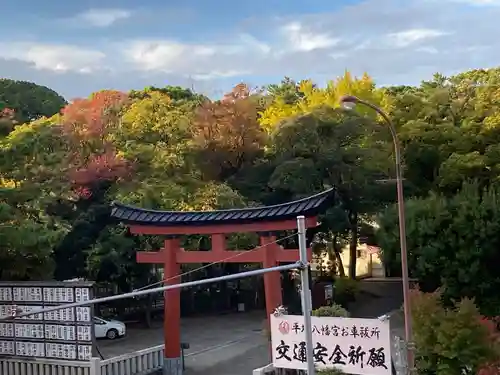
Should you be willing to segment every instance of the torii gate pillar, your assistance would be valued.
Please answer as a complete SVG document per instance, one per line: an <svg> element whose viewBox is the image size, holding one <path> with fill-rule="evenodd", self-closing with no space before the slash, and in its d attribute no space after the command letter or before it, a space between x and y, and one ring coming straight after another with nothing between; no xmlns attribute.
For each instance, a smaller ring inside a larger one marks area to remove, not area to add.
<svg viewBox="0 0 500 375"><path fill-rule="evenodd" d="M181 349L180 344L181 340L180 327L180 287L176 289L165 291L164 302L164 325L163 323L165 348L164 349L164 362L163 371L164 375L178 375L182 374L182 368ZM177 253L180 249L180 241L178 237L165 240L165 245L163 253L164 259L164 275L165 285L171 285L179 283L178 275L181 273L181 268L176 258Z"/></svg>

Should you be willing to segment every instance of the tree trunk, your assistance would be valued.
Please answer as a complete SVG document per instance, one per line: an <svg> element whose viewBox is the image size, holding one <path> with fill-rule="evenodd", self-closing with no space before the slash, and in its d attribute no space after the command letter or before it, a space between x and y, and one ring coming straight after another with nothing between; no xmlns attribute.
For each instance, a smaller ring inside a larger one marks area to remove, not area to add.
<svg viewBox="0 0 500 375"><path fill-rule="evenodd" d="M344 277L345 277L344 265L343 264L341 256L341 249L339 248L338 239L338 235L334 234L332 240L332 248L333 246L334 253L336 260L337 269L339 276Z"/></svg>
<svg viewBox="0 0 500 375"><path fill-rule="evenodd" d="M356 211L354 211L349 213L349 218L351 229L351 236L349 249L350 253L349 276L349 278L354 280L356 277L356 264L357 258L358 236L358 215Z"/></svg>

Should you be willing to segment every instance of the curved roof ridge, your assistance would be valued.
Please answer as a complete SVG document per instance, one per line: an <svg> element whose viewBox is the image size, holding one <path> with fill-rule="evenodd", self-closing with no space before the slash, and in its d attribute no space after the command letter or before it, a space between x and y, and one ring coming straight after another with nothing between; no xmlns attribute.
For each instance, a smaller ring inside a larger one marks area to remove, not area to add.
<svg viewBox="0 0 500 375"><path fill-rule="evenodd" d="M313 199L319 196L327 195L329 193L333 193L335 189L333 188L328 189L310 196L293 201L272 205L266 206L250 207L246 207L226 209L217 210L199 211L180 211L162 210L154 209L142 208L135 206L129 205L114 201L111 204L112 207L121 207L129 209L132 209L146 213L182 213L199 214L220 212L221 213L227 213L244 210L246 211L259 210L266 208L270 209L275 208L286 206L295 203L301 203L308 200Z"/></svg>
<svg viewBox="0 0 500 375"><path fill-rule="evenodd" d="M254 222L259 221L274 221L294 218L299 215L316 215L327 207L335 197L335 189L331 188L314 195L290 202L267 206L239 208L207 211L168 211L140 208L123 204L117 202L113 202L111 216L123 222L131 224L163 226L170 226L191 224L202 225L232 223Z"/></svg>

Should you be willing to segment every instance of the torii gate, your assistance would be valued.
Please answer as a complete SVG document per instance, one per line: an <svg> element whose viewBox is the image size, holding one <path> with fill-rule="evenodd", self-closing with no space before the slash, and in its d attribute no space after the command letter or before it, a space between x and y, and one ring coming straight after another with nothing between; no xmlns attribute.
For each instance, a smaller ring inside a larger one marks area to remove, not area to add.
<svg viewBox="0 0 500 375"><path fill-rule="evenodd" d="M299 250L284 250L276 241L275 231L296 230L296 217L302 215L306 217L306 229L317 226L317 215L331 204L334 197L334 190L330 189L321 193L299 200L278 205L216 211L194 212L161 211L137 208L113 202L111 216L119 220L128 226L132 234L159 235L166 236L164 247L157 252L137 252L137 263L163 264L165 285L179 284L178 276L181 271L180 265L184 263L204 263L223 262L246 263L262 263L265 268L276 266L281 262L294 262L299 260ZM182 375L180 346L181 342L180 327L180 289L165 291L164 318L164 330L165 350L164 375ZM283 303L280 272L269 272L264 275L266 310L268 318L275 308ZM239 232L259 232L261 245L258 249L240 252L227 250L225 244L226 240L225 235ZM212 242L211 251L186 251L180 247L180 235L202 234L211 236ZM308 248L308 257L311 258L311 250Z"/></svg>

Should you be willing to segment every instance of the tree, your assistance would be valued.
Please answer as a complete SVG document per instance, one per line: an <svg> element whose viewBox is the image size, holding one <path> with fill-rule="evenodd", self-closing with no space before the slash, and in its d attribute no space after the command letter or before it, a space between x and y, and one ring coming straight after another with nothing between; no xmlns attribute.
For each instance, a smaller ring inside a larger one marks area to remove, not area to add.
<svg viewBox="0 0 500 375"><path fill-rule="evenodd" d="M273 101L261 114L260 122L264 129L271 134L275 132L284 134L288 120L302 122L301 128L310 128L311 124L305 123L316 118L321 122L335 124L335 126L323 126L323 133L307 134L291 125L282 137L288 144L289 149L295 152L295 160L291 160L277 167L277 171L271 179L270 186L280 190L282 196L288 185L295 185L294 189L302 189L302 194L306 191L317 191L317 187L321 185L326 175L322 172L317 175L311 165L320 162L320 169L328 171L329 177L329 186L337 187L342 203L342 210L335 210L335 219L327 220L331 226L326 228L334 229L330 237L339 259L339 247L341 240L348 232L350 236L350 276L354 277L355 272L359 222L365 206L362 190L374 185L375 173L381 178L390 175L388 148L389 132L385 129L375 133L376 112L361 106L356 107L357 117L341 116L341 112L335 114L327 108L338 108L340 97L347 94L356 96L380 106L387 107L389 103L382 90L377 90L372 79L366 73L360 78L354 77L346 71L344 76L329 82L326 88L319 88L310 81L302 81L296 89L300 95L292 101L283 96L277 96L280 92L289 97L294 82L284 80L281 87L273 87L274 97ZM368 178L364 179L362 170L367 166L360 166L369 159L356 153L381 155L373 159ZM300 181L296 178L303 174L306 169L309 179ZM279 139L274 138L273 142L279 153ZM342 156L344 152L351 153L344 161ZM336 122L345 120L345 126ZM301 157L304 152L312 156ZM365 117L372 121L364 121Z"/></svg>
<svg viewBox="0 0 500 375"><path fill-rule="evenodd" d="M466 183L457 195L449 197L438 194L433 194L426 198L413 198L406 203L406 223L408 247L408 259L411 276L419 279L422 290L433 291L439 287L443 287L443 296L449 301L465 297L474 298L482 312L489 315L497 315L500 310L500 300L497 291L500 286L500 278L495 266L500 260L497 250L500 246L498 234L500 227L500 217L498 205L500 193L493 187L482 190L477 183ZM400 268L398 227L396 208L391 206L380 218L378 236L383 252L384 262L391 269Z"/></svg>
<svg viewBox="0 0 500 375"><path fill-rule="evenodd" d="M459 299L450 306L443 305L440 292L430 293L423 293L417 290L413 290L410 297L414 331L416 358L416 366L420 374L450 375L470 373L477 374L480 369L485 369L486 365L490 364L498 359L499 351L498 333L495 328L490 326L493 322L484 319L471 299Z"/></svg>
<svg viewBox="0 0 500 375"><path fill-rule="evenodd" d="M66 213L65 218L72 227L70 231L54 250L54 257L56 261L55 276L58 280L86 276L86 266L87 250L93 246L102 231L110 222L110 214L108 190L114 186L117 182L127 177L131 167L130 163L117 153L113 140L113 134L119 130L121 119L121 112L129 99L127 95L117 91L102 91L91 95L88 99L79 99L74 101L63 110L63 133L72 150L66 161L69 166L67 177L75 194L74 198L61 203L59 208L55 214Z"/></svg>
<svg viewBox="0 0 500 375"><path fill-rule="evenodd" d="M295 81L288 77L286 77L278 84L271 84L267 86L267 91L270 97L275 100L281 100L284 104L288 105L292 105L297 104L297 102L304 98L304 94L301 90L301 86Z"/></svg>
<svg viewBox="0 0 500 375"><path fill-rule="evenodd" d="M448 77L438 74L417 86L402 86L379 89L367 74L356 78L347 72L323 88L308 80L297 82L289 77L259 93L241 84L216 102L185 88L175 86L151 87L128 94L108 89L70 103L61 113L56 94L33 84L2 80L0 86L0 261L10 266L8 275L3 268L1 278L51 277L54 268L56 278L91 277L100 280L109 279L125 291L131 285L142 286L155 278L149 266L135 264L133 256L135 249L158 249L162 238L130 237L124 228L109 219L109 203L114 200L149 208L173 210L207 210L255 205L270 205L300 198L330 187L336 187L338 200L321 219L321 226L308 231L308 241L315 240L315 248L339 259L344 244L351 244L350 277L354 277L357 244L363 228L395 197L395 185L375 183L394 176L391 134L373 111L359 106L353 114L337 108L340 96L350 93L389 110L402 144L406 197L415 197L407 203L411 274L421 277L427 290L444 285L446 298L475 295L482 310L498 305L492 290L498 284L490 265L496 264L496 192L499 187L500 157L500 68L475 70ZM399 239L396 213L393 208L382 215L380 239L389 267L398 269ZM253 238L236 236L228 240L236 248L252 248ZM206 248L203 237L185 238L185 249ZM462 185L473 179L475 188L462 189ZM478 278L487 284L474 285L471 280ZM288 239L281 243L285 246L297 246Z"/></svg>
<svg viewBox="0 0 500 375"><path fill-rule="evenodd" d="M499 91L500 69L472 71L449 77L436 74L432 80L423 82L420 87L412 89L388 89L391 114L403 145L403 158L405 162L405 176L408 187L415 194L424 196L430 191L440 191L452 194L459 190L464 181L474 179L486 186L495 181L499 169L498 162L499 122L496 114L500 104L496 98Z"/></svg>
<svg viewBox="0 0 500 375"><path fill-rule="evenodd" d="M153 94L153 93L157 93L168 97L177 105L183 105L187 103L194 103L192 104L197 105L208 99L202 95L194 93L193 91L187 88L183 88L179 86L169 86L171 85L161 88L150 86L140 91L133 90L129 93L129 97L133 99L144 99Z"/></svg>
<svg viewBox="0 0 500 375"><path fill-rule="evenodd" d="M94 189L99 189L101 185L126 176L129 166L124 158L118 155L112 141L111 134L119 129L121 112L128 99L126 94L116 91L103 91L93 94L89 99L77 99L63 109L63 128L68 140L76 151L69 161L72 168L70 177L76 188L81 190L83 194L92 194Z"/></svg>
<svg viewBox="0 0 500 375"><path fill-rule="evenodd" d="M67 226L50 216L49 207L62 192L67 191L68 186L60 175L64 170L63 161L67 152L59 127L51 119L42 119L18 126L4 138L0 139L0 259L3 266L0 275L1 280L34 280L51 278L54 265L51 257L53 248L67 231Z"/></svg>
<svg viewBox="0 0 500 375"><path fill-rule="evenodd" d="M45 215L33 211L29 205L16 201L16 187L4 181L0 190L0 261L2 265L0 269L0 280L45 280L51 278L54 265L51 258L51 251L53 247L65 232L65 228L58 225Z"/></svg>
<svg viewBox="0 0 500 375"><path fill-rule="evenodd" d="M58 113L66 104L65 99L54 91L44 86L37 85L33 83L24 81L18 81L7 79L0 79L0 111L5 108L9 108L13 110L15 114L15 120L19 123L26 123L30 121L36 120L42 117L50 117Z"/></svg>
<svg viewBox="0 0 500 375"><path fill-rule="evenodd" d="M348 232L350 236L350 250L351 256L350 277L355 278L359 223L363 213L371 212L380 202L378 194L384 187L376 184L375 180L388 172L388 154L386 146L379 147L373 140L374 124L365 118L326 106L314 110L308 114L295 116L279 124L272 137L277 160L276 167L270 178L269 186L280 191L283 199L289 199L306 196L333 186L337 189L339 198L338 207L329 211L329 215L322 220L324 226L317 229L321 231L332 231L332 237ZM334 250L340 251L335 243Z"/></svg>
<svg viewBox="0 0 500 375"><path fill-rule="evenodd" d="M206 178L224 181L246 166L253 163L262 153L265 140L265 136L258 123L258 104L252 96L248 87L244 85L237 86L220 101L215 102L207 101L197 109L192 129L198 157L197 159Z"/></svg>
<svg viewBox="0 0 500 375"><path fill-rule="evenodd" d="M2 109L0 109L0 136L5 136L9 134L13 129L16 123L14 110L10 109L10 108L5 107Z"/></svg>
<svg viewBox="0 0 500 375"><path fill-rule="evenodd" d="M383 90L376 89L374 81L365 73L361 78L353 77L347 70L343 76L333 81L329 81L326 88L319 88L312 81L308 80L301 81L295 89L296 93L290 101L290 90L294 82L285 80L279 87L271 87L271 92L273 96L273 100L270 105L261 112L260 123L263 128L268 132L272 132L275 126L282 120L298 114L302 114L309 113L316 108L322 106L338 107L341 96L346 95L353 95L379 106L386 108L389 104ZM372 110L362 106L357 106L356 112L374 119L376 115Z"/></svg>

